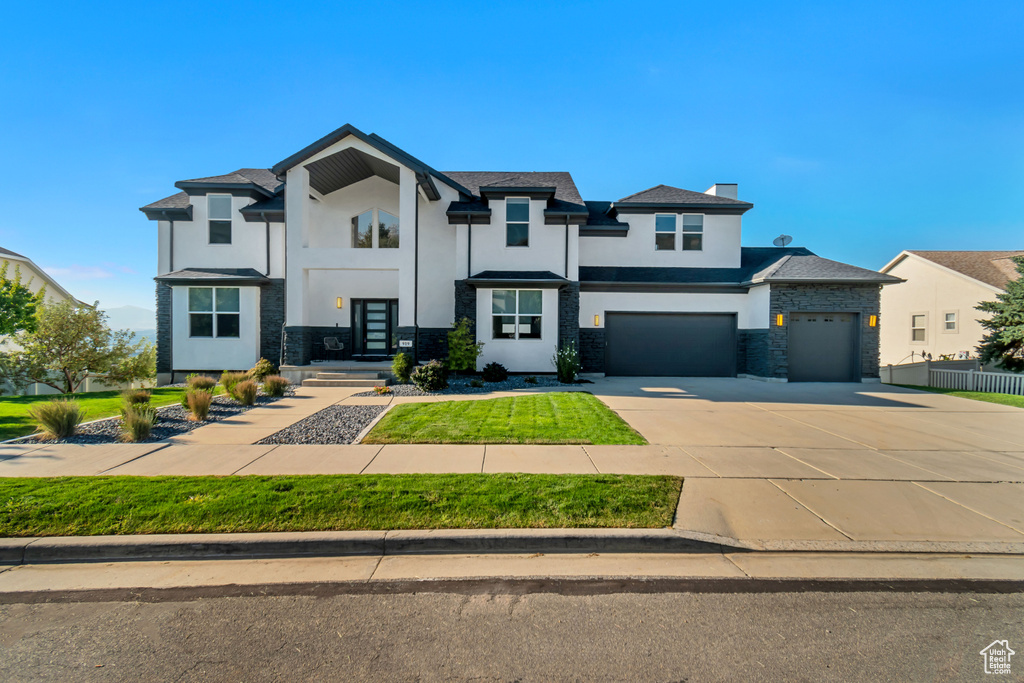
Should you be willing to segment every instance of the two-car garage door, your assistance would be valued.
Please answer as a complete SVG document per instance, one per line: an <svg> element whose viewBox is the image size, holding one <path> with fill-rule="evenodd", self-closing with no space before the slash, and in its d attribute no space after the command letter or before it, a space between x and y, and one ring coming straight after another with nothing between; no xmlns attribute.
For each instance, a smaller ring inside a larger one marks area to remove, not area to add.
<svg viewBox="0 0 1024 683"><path fill-rule="evenodd" d="M734 377L736 372L737 347L735 314L704 313L658 313L608 312L606 316L606 375L628 376Z"/></svg>

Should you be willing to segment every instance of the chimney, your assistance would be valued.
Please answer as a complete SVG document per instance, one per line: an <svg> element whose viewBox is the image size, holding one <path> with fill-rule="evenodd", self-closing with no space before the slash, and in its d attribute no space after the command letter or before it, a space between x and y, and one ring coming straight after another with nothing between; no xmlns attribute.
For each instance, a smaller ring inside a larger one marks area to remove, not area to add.
<svg viewBox="0 0 1024 683"><path fill-rule="evenodd" d="M738 187L736 183L717 183L703 193L705 194L737 200L738 198Z"/></svg>

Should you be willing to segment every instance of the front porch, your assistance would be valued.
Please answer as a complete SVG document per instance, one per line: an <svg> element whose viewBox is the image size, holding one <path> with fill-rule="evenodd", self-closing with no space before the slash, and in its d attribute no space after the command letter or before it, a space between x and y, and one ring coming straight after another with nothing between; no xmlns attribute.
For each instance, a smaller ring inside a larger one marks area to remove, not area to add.
<svg viewBox="0 0 1024 683"><path fill-rule="evenodd" d="M390 361L360 361L346 360L344 361L316 361L301 365L282 365L279 369L279 374L287 379L295 385L301 385L304 380L315 379L318 374L339 374L366 375L377 374L390 375L391 371Z"/></svg>

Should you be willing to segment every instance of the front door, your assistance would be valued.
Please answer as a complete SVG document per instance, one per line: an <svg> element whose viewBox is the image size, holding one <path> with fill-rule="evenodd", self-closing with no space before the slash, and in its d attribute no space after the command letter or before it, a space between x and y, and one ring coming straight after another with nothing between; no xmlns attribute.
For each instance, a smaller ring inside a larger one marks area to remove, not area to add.
<svg viewBox="0 0 1024 683"><path fill-rule="evenodd" d="M398 300L354 300L352 308L353 312L353 354L366 359L385 358L395 354L397 344Z"/></svg>

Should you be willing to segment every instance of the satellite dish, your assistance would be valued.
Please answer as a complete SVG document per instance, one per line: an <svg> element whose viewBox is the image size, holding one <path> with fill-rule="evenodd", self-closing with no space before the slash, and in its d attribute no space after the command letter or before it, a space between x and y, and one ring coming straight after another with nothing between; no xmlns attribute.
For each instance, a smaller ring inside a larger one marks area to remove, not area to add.
<svg viewBox="0 0 1024 683"><path fill-rule="evenodd" d="M784 247L791 243L793 238L788 235L783 234L773 240L773 244L778 247Z"/></svg>

